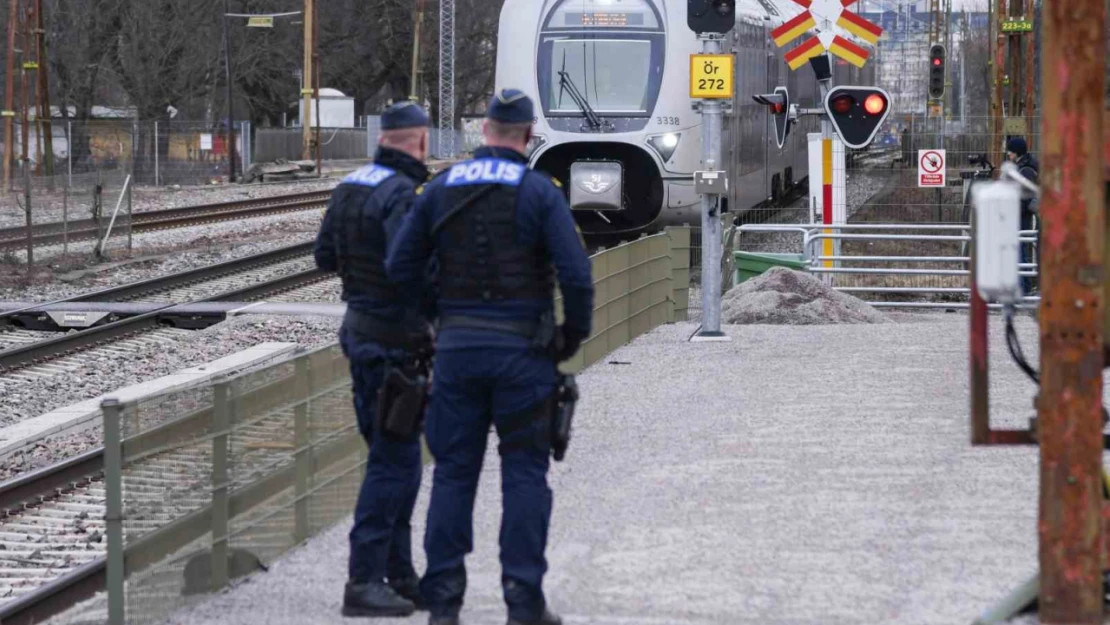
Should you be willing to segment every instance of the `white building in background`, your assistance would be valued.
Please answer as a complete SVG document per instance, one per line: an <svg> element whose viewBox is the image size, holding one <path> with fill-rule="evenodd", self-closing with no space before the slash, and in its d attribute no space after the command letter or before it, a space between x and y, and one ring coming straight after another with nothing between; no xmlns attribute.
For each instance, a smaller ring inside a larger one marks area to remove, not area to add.
<svg viewBox="0 0 1110 625"><path fill-rule="evenodd" d="M320 111L319 126L323 128L355 128L355 102L353 97L347 96L338 90L329 88L320 88ZM298 102L298 120L301 127L305 126L304 117L304 105L303 100ZM310 124L314 128L317 124L317 113L315 109L315 99L313 101Z"/></svg>

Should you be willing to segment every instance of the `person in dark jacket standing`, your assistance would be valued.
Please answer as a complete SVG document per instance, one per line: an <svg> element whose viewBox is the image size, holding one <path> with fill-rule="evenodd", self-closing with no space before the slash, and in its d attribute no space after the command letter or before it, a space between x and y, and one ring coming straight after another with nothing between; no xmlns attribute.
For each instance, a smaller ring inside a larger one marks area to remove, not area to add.
<svg viewBox="0 0 1110 625"><path fill-rule="evenodd" d="M427 417L427 441L436 463L425 539L428 567L420 587L431 614L430 625L456 625L466 590L465 556L473 549L472 513L491 422L500 440L503 510L500 538L503 592L511 625L557 625L562 621L548 609L541 583L547 568L545 553L553 497L546 480L551 452L551 414L557 386L556 364L572 357L590 333L594 294L591 265L564 195L552 177L530 170L525 152L531 137L533 102L519 90L502 90L492 99L483 131L488 145L475 151L475 159L457 164L419 191L418 203L405 221L387 260L388 275L410 292L418 292L423 269L434 255L438 261L438 321L433 390ZM566 319L561 327L554 326L554 291L556 271Z"/></svg>
<svg viewBox="0 0 1110 625"><path fill-rule="evenodd" d="M1037 236L1036 255L1032 249L1032 245L1026 244L1021 245L1021 263L1032 263L1036 258L1039 266L1040 232L1034 194L1023 187L1021 205L1021 230L1026 231L1037 230ZM1007 158L1017 166L1021 175L1034 183L1038 183L1039 165L1033 155L1029 153L1025 138L1016 137L1008 140L1006 148L1007 152ZM1024 293L1029 294L1035 292L1037 285L1037 279L1024 276L1021 280Z"/></svg>
<svg viewBox="0 0 1110 625"><path fill-rule="evenodd" d="M321 269L340 274L347 311L340 333L341 344L350 362L359 430L370 447L366 475L356 504L354 525L350 533L349 579L345 589L343 614L349 616L407 616L419 605L419 578L412 565L410 521L423 473L419 435L405 441L383 436L376 424L377 396L388 366L412 357L416 351L430 349L430 326L419 310L419 302L404 299L386 277L385 262L388 247L415 201L415 189L427 180L428 114L413 102L403 102L390 107L382 116L382 139L373 163L347 176L333 193L315 248L316 263Z"/></svg>

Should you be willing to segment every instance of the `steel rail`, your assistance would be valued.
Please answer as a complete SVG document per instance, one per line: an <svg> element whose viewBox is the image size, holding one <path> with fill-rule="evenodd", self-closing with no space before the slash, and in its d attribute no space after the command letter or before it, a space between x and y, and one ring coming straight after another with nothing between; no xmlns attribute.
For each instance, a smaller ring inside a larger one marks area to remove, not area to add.
<svg viewBox="0 0 1110 625"><path fill-rule="evenodd" d="M322 191L301 194L244 200L215 204L201 205L154 211L134 213L131 219L132 233L138 233L181 228L240 219L313 209L325 205L330 197L332 191ZM102 234L101 228L107 220L82 219L66 223L54 222L32 226L31 231L34 245L41 246L61 243L65 240L76 241L95 239ZM0 228L0 249L20 247L26 244L27 227Z"/></svg>
<svg viewBox="0 0 1110 625"><path fill-rule="evenodd" d="M164 315L182 304L168 304L148 313L40 342L0 352L0 373L7 373L21 368L57 358L95 346L160 327ZM201 299L192 303L227 301L251 301L269 294L280 293L328 278L328 274L314 269L245 288Z"/></svg>

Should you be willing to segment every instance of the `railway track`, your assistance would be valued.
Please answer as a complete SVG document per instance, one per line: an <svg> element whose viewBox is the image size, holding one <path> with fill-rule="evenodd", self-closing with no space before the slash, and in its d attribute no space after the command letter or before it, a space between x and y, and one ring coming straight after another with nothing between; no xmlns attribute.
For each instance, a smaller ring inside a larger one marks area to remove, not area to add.
<svg viewBox="0 0 1110 625"><path fill-rule="evenodd" d="M169 310L182 303L227 301L236 302L251 302L314 287L322 288L333 280L329 275L311 267L311 242L224 263L54 302L72 304L99 302L157 302L161 306L153 311L128 318L108 317L103 325L42 340L23 328L48 321L46 314L37 311L44 305L0 314L0 328L7 326L9 332L0 332L0 345L13 345L0 352L0 389L74 369L105 356L129 354L147 348L150 344L174 341L189 330L165 327L164 319Z"/></svg>
<svg viewBox="0 0 1110 625"><path fill-rule="evenodd" d="M331 190L187 207L165 210L134 213L131 219L132 233L140 233L174 229L249 218L312 210L324 207L331 196ZM97 221L92 219L77 220L66 223L56 222L31 226L32 243L35 247L99 239L108 226L110 221L110 215ZM27 227L0 229L0 250L24 248L27 243ZM115 229L126 226L126 216L117 218Z"/></svg>

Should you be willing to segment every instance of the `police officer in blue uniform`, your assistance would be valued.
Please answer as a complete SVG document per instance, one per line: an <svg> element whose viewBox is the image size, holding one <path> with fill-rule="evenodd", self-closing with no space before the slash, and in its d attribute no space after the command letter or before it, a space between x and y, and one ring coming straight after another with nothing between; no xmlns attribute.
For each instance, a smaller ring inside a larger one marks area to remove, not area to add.
<svg viewBox="0 0 1110 625"><path fill-rule="evenodd" d="M570 358L590 332L594 292L589 259L562 191L551 177L528 169L526 155L533 122L533 102L518 90L504 90L493 97L483 131L488 145L475 151L475 159L457 164L425 186L391 250L386 266L391 279L417 292L424 267L433 256L437 261L438 314L434 384L427 417L426 438L436 463L425 541L428 568L420 586L434 625L457 625L466 587L465 555L473 549L472 512L491 423L498 431L503 493L503 512L500 539L503 591L511 625L557 625L562 621L548 609L541 584L547 568L545 551L553 497L546 480L551 450L551 420L557 380L556 363ZM556 276L564 301L565 324L557 328L554 323L553 290Z"/></svg>
<svg viewBox="0 0 1110 625"><path fill-rule="evenodd" d="M428 114L413 102L404 102L391 106L382 116L382 139L373 163L351 174L335 189L314 249L318 267L339 274L348 308L340 333L341 344L350 362L359 430L370 447L367 470L355 510L355 522L350 534L349 579L345 589L343 614L347 616L404 616L412 614L419 603L419 578L412 565L410 522L422 475L422 461L418 435L400 441L384 435L376 422L377 395L389 367L431 349L430 325L420 311L419 300L404 299L387 278L384 265L389 244L415 201L417 187L427 181Z"/></svg>

